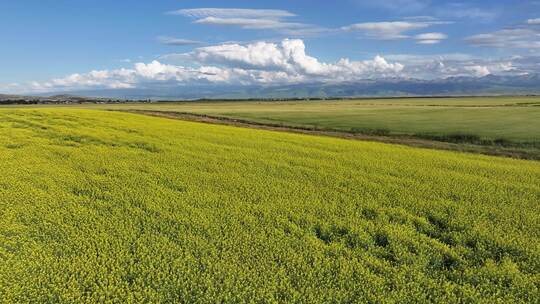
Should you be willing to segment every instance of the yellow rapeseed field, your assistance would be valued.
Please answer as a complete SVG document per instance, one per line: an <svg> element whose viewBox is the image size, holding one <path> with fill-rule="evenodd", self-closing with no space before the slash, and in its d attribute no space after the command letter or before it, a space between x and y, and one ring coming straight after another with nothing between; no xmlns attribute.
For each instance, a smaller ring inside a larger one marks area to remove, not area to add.
<svg viewBox="0 0 540 304"><path fill-rule="evenodd" d="M211 125L107 111L45 108L41 109L0 109L0 302L127 303L160 302L216 303L271 302L332 303L368 302L373 303L540 303L540 162L413 148L403 146Z"/></svg>

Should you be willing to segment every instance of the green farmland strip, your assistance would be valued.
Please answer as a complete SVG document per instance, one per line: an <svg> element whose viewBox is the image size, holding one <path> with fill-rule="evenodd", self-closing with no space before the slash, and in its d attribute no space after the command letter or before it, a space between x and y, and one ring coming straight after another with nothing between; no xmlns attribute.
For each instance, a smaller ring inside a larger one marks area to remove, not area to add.
<svg viewBox="0 0 540 304"><path fill-rule="evenodd" d="M429 135L442 136L456 134L465 134L477 136L483 139L492 140L500 139L517 143L530 143L540 148L540 97L503 97L481 98L465 97L463 98L379 99L324 101L297 101L275 102L238 101L218 102L214 101L202 102L165 103L119 105L103 105L104 108L153 110L186 112L243 119L257 122L343 131L356 132L384 131L391 135Z"/></svg>

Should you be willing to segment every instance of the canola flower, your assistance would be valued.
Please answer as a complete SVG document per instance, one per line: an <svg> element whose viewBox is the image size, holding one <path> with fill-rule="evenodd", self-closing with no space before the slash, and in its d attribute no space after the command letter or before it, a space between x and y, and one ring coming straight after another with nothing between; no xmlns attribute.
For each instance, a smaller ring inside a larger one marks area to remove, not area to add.
<svg viewBox="0 0 540 304"><path fill-rule="evenodd" d="M429 303L534 303L540 301L540 165L536 162L391 145L194 123L116 112L51 108L22 110L0 109L0 301L5 303L36 302L80 303L132 303L151 302L228 303L258 302L271 303Z"/></svg>

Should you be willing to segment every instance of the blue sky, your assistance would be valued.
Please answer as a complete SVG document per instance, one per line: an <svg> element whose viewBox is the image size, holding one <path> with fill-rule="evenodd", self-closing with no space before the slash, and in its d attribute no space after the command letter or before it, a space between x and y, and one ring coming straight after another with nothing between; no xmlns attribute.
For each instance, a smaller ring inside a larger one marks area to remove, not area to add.
<svg viewBox="0 0 540 304"><path fill-rule="evenodd" d="M183 85L188 83L265 84L311 81L335 81L367 78L396 77L434 78L465 75L478 76L501 73L534 73L540 70L537 54L540 50L540 1L495 0L491 1L381 0L295 1L135 1L119 0L111 1L26 0L22 1L0 1L0 26L2 30L0 54L0 92L68 91L72 89L126 88L165 83L169 85Z"/></svg>

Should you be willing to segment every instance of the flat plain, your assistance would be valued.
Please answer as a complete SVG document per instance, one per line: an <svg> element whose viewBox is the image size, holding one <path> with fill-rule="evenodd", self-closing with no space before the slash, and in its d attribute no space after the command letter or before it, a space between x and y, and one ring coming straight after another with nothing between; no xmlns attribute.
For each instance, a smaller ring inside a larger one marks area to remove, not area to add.
<svg viewBox="0 0 540 304"><path fill-rule="evenodd" d="M361 132L366 131L386 131L390 134L405 135L431 135L468 134L491 140L502 139L519 143L527 142L540 143L540 97L465 97L463 98L407 98L309 101L239 101L175 102L121 105L108 105L104 108L153 110L194 113L249 120L257 122L316 128L330 130Z"/></svg>
<svg viewBox="0 0 540 304"><path fill-rule="evenodd" d="M206 124L117 112L60 107L22 109L0 108L0 295L3 302L153 302L230 303L249 302L494 303L530 303L540 300L540 169L539 162L360 141ZM539 106L505 106L501 99L496 107L490 100L485 110L499 122L474 122L474 128L484 136L500 136L527 141L536 138ZM184 103L163 105L93 106L106 108L169 107L175 111L194 111L259 119L288 119L307 124L312 118L300 119L304 102L295 108L263 103L269 110L243 112L226 103ZM411 132L419 131L421 111L430 111L434 130L447 122L436 117L440 106L401 106L404 112L411 110ZM379 105L354 107L355 101L347 101L353 110L340 109L340 113L352 112L367 118ZM321 103L317 121L328 115L328 123L335 127L337 115L331 113L332 104ZM478 108L456 106L454 119ZM352 117L347 128L363 126L365 120ZM494 133L490 125L507 124L512 129ZM387 110L388 123L392 122L392 111ZM371 120L383 122L378 113ZM520 113L521 119L514 119L511 113ZM260 103L254 102L253 107L261 110Z"/></svg>

